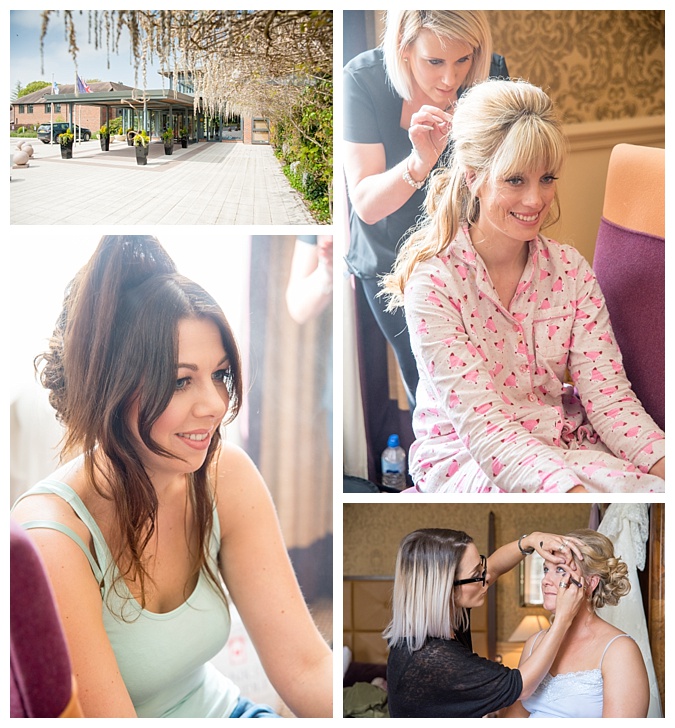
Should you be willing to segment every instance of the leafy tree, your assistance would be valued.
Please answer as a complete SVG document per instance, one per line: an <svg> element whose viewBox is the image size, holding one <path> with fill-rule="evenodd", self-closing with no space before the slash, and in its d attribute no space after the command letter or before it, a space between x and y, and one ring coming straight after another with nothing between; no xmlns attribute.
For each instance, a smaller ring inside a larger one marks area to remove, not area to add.
<svg viewBox="0 0 675 728"><path fill-rule="evenodd" d="M88 13L90 42L110 53L118 52L122 33L128 35L137 84L140 70L145 88L147 61L156 58L166 73L178 68L194 83L195 110L210 116L252 115L269 117L276 152L290 170L289 177L313 203L322 207L322 217L331 215L333 103L333 15L331 10L138 10L42 11L41 51L51 17L62 13L70 52L76 64L79 51L75 25L75 13Z"/></svg>
<svg viewBox="0 0 675 728"><path fill-rule="evenodd" d="M19 84L17 84L17 98L19 98L34 92L50 86L51 84L45 81L33 81L28 84L24 87L19 90Z"/></svg>

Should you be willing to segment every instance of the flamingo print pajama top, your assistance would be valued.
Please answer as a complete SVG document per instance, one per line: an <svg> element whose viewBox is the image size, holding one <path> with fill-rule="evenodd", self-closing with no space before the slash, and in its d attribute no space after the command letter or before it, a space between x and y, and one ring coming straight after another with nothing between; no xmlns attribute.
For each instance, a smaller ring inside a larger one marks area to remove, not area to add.
<svg viewBox="0 0 675 728"><path fill-rule="evenodd" d="M647 472L665 453L665 435L644 410L626 378L603 297L590 265L576 249L540 236L530 242L527 264L509 308L502 305L481 257L477 253L465 227L443 253L416 266L406 286L404 300L409 332L420 375L413 423L416 439L409 452L410 471L418 489L424 492L563 492L579 484L592 492L664 492L664 480Z"/></svg>

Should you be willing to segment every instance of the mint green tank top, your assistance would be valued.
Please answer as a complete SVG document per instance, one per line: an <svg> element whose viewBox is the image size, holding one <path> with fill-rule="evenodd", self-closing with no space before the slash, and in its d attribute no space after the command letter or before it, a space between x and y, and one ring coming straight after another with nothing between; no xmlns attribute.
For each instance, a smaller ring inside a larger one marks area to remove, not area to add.
<svg viewBox="0 0 675 728"><path fill-rule="evenodd" d="M130 593L123 579L116 580L118 569L99 528L80 498L70 486L55 480L44 480L22 495L17 501L35 494L55 494L67 502L92 534L93 553L77 534L59 522L36 520L22 524L24 528L48 528L64 533L77 543L86 555L94 575L101 586L103 621L123 679L139 717L201 718L206 717L228 717L236 705L240 690L209 662L226 644L231 624L227 607L202 570L193 593L183 604L170 612L159 614L143 609ZM214 517L209 549L210 567L218 574L217 560L220 544L220 530L218 518Z"/></svg>

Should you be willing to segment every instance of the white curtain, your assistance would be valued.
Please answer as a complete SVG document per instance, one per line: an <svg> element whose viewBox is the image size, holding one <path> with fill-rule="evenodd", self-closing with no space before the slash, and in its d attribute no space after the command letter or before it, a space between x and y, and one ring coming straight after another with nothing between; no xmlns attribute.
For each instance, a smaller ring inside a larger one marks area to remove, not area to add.
<svg viewBox="0 0 675 728"><path fill-rule="evenodd" d="M646 544L649 533L649 514L647 504L625 504L615 503L609 505L597 530L613 541L615 553L627 564L632 588L629 594L621 599L617 606L605 606L601 611L602 618L634 638L641 650L649 678L650 694L649 718L662 718L663 714L652 656L637 571L644 569L646 558Z"/></svg>

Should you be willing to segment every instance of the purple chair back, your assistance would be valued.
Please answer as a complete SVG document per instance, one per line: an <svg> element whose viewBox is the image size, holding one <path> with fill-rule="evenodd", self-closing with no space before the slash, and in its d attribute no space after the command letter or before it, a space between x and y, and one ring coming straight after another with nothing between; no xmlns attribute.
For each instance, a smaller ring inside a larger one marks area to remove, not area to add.
<svg viewBox="0 0 675 728"><path fill-rule="evenodd" d="M68 705L72 695L72 670L65 639L50 584L36 548L24 531L17 523L10 520L10 718L59 718Z"/></svg>
<svg viewBox="0 0 675 728"><path fill-rule="evenodd" d="M665 198L664 190L665 156L664 149L619 143L613 148L609 161L602 217L597 238L593 266L605 298L618 345L621 350L626 374L643 406L660 428L665 429Z"/></svg>

